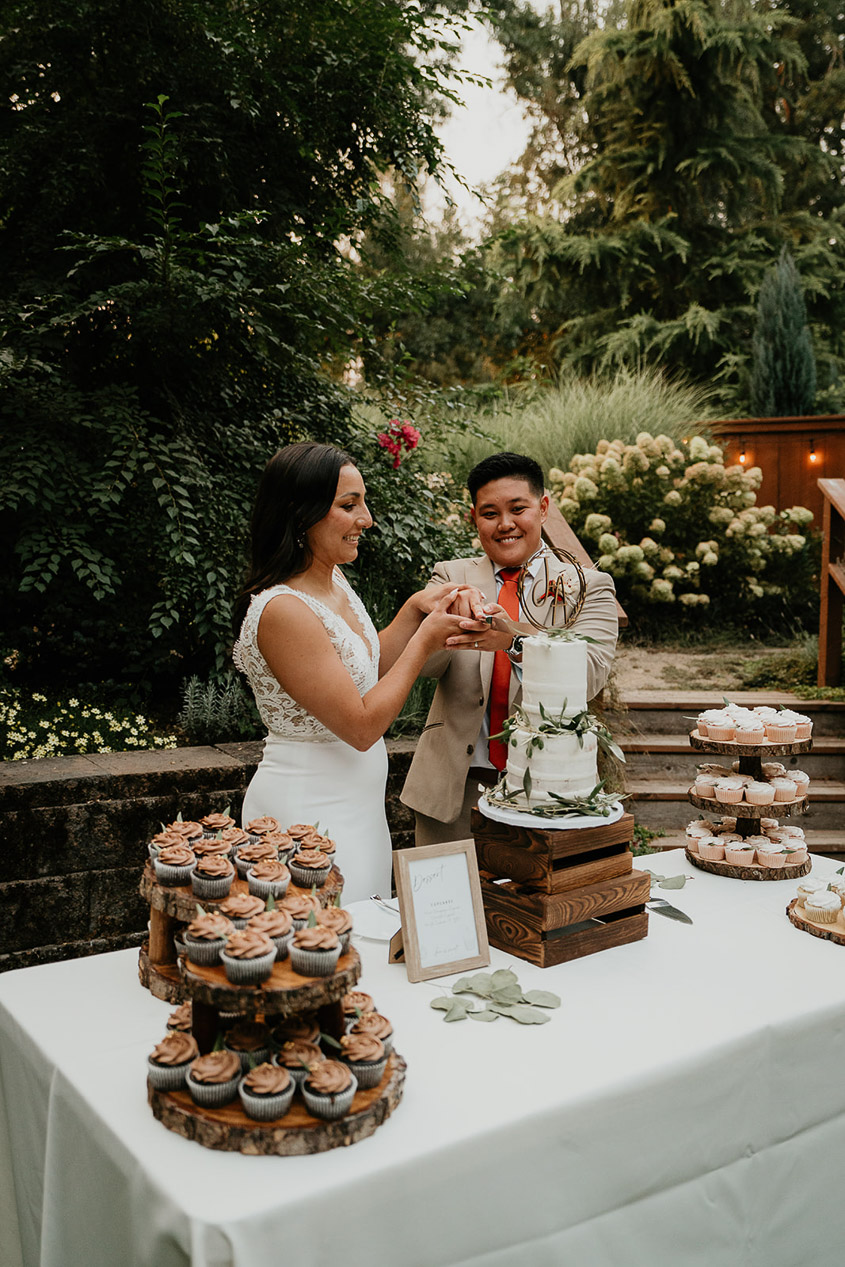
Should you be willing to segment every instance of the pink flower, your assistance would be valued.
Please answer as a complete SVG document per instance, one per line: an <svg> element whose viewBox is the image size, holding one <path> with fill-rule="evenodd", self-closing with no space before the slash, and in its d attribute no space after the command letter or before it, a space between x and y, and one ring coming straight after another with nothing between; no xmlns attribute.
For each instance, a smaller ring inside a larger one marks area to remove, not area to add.
<svg viewBox="0 0 845 1267"><path fill-rule="evenodd" d="M417 447L421 438L421 432L408 421L402 422L398 419L392 419L388 425L388 431L380 433L377 437L377 444L394 456L393 469L398 468L401 463L401 454L403 446L406 450L410 451Z"/></svg>

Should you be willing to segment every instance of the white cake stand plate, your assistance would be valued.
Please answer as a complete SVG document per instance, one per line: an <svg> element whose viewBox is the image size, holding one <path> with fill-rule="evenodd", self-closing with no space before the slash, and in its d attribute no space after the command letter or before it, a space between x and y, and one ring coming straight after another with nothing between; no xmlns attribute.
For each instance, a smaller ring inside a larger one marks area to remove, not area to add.
<svg viewBox="0 0 845 1267"><path fill-rule="evenodd" d="M520 827L547 830L567 830L591 828L602 825L609 825L619 820L625 812L621 802L614 802L607 816L589 816L585 815L554 818L549 818L498 806L489 802L485 794L479 798L478 807L480 812L493 821Z"/></svg>

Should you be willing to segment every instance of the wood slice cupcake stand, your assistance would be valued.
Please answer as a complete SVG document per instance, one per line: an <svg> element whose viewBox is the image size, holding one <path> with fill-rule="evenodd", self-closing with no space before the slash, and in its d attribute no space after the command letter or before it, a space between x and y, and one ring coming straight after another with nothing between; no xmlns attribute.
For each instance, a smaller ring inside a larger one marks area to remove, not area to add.
<svg viewBox="0 0 845 1267"><path fill-rule="evenodd" d="M471 815L489 940L492 945L544 968L646 937L649 919L645 906L650 894L650 875L634 870L630 848L635 820L627 813L614 823L585 828L555 830L538 826L516 826L493 821L476 808Z"/></svg>
<svg viewBox="0 0 845 1267"><path fill-rule="evenodd" d="M786 913L790 921L794 926L815 936L845 946L845 910L840 910L834 922L825 924L810 919L800 898L795 898L787 906Z"/></svg>
<svg viewBox="0 0 845 1267"><path fill-rule="evenodd" d="M155 996L171 1002L191 1001L192 1032L202 1055L210 1051L221 1028L220 1013L225 1012L268 1022L314 1012L321 1031L339 1041L346 1029L340 1000L357 984L361 974L360 956L353 946L339 958L336 971L329 977L306 977L294 972L288 959L275 962L270 978L256 986L236 986L229 982L222 966L198 965L177 954L172 933L195 917L198 901L206 911L216 910L220 903L196 898L189 886L161 886L155 879L151 863L146 863L140 893L151 902L150 939L141 950L139 977ZM165 1127L208 1148L257 1155L302 1156L352 1144L373 1134L401 1102L407 1062L393 1049L378 1087L357 1090L350 1111L338 1121L325 1121L314 1118L296 1096L285 1116L266 1123L249 1118L237 1100L221 1108L211 1109L196 1105L187 1090L161 1091L148 1084L148 1101L155 1116ZM343 876L334 866L325 885L317 891L324 907L342 890ZM247 891L247 882L236 879L231 892Z"/></svg>
<svg viewBox="0 0 845 1267"><path fill-rule="evenodd" d="M739 773L751 776L756 781L765 781L762 771L762 760L785 755L794 755L811 751L812 739L780 744L751 745L712 740L702 737L696 728L689 736L691 746L699 751L738 759ZM766 817L789 817L807 812L808 796L789 802L775 802L765 806L753 805L745 802L727 803L711 798L699 797L691 789L688 796L692 804L712 814L736 818L736 833L744 838L759 833L759 819ZM799 878L809 873L812 864L810 859L797 865L773 868L755 864L746 866L702 859L691 844L685 848L686 856L693 865L707 872L744 880L774 881Z"/></svg>

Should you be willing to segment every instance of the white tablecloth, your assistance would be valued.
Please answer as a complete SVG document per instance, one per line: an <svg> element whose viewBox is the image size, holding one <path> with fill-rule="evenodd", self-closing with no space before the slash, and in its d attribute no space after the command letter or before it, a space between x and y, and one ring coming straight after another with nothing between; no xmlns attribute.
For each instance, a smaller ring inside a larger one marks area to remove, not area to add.
<svg viewBox="0 0 845 1267"><path fill-rule="evenodd" d="M429 1005L444 983L408 984L403 968L386 964L386 947L361 941L365 988L394 1023L397 1048L409 1063L404 1100L372 1139L312 1158L262 1158L207 1151L161 1127L146 1104L145 1061L171 1010L138 985L134 951L11 972L0 979L0 1174L13 1173L17 1223L0 1204L0 1262L51 1267L257 1267L289 1260L301 1267L338 1263L376 1267L558 1267L569 1263L597 1267L839 1266L845 1258L845 949L793 929L783 913L794 883L739 883L694 870L677 851L637 861L664 875L684 871L693 877L682 891L664 894L694 918L692 928L652 914L648 939L544 971L494 951L491 966L513 966L524 988L555 989L564 1001L545 1027L445 1022ZM816 858L813 873L831 874L835 864Z"/></svg>

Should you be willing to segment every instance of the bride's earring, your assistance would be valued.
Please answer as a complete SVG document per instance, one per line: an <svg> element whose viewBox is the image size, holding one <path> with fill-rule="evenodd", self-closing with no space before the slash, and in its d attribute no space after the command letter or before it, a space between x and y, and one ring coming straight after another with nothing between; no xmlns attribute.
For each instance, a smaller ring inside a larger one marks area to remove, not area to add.
<svg viewBox="0 0 845 1267"><path fill-rule="evenodd" d="M303 548L305 544L305 539L304 534L300 534L296 539L296 544L299 548Z"/></svg>

